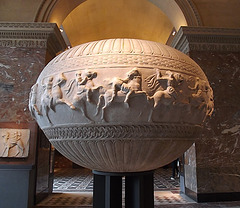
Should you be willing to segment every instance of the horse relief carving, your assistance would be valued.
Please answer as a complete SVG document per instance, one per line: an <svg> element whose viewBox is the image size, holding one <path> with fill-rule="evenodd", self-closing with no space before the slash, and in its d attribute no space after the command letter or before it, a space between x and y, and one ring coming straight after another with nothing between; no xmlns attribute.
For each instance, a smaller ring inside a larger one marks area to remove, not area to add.
<svg viewBox="0 0 240 208"><path fill-rule="evenodd" d="M62 74L58 75L60 76L54 76L56 77L50 76L42 80L42 86L43 92L41 98L41 110L45 112L44 113L50 124L52 124L48 114L49 112L49 110L51 110L55 111L55 106L58 104L64 104L68 105L71 109L75 109L74 105L70 102L63 98L63 93L61 89L62 86L65 85L66 81L66 77Z"/></svg>
<svg viewBox="0 0 240 208"><path fill-rule="evenodd" d="M65 104L76 113L80 112L84 117L88 123L96 122L99 118L101 121L108 122L108 119L106 119L107 111L114 109L112 103L117 103L123 111L131 110L131 105L138 105L136 97L141 96L144 103L148 106L149 112L146 121L151 122L161 120L160 117L154 120L152 118L156 112L168 112L170 117L172 108L179 113L184 109L186 115L190 115L196 109L208 115L212 115L213 105L213 98L208 99L212 93L211 88L207 85L206 81L202 80L198 77L189 76L175 72L156 68L148 70L154 72L146 77L142 74L141 69L135 67L126 72L125 77L113 77L109 80L105 80L105 84L99 85L98 75L96 71L87 69L83 70L78 70L73 73L62 73L54 77L52 76L47 77L42 80L42 86L41 105L37 107L36 96L38 84L34 85L31 90L29 104L30 111L33 116L40 115L45 115L50 125L52 124L49 114L50 110L55 111L56 104ZM95 110L95 113L89 111L90 107Z"/></svg>
<svg viewBox="0 0 240 208"><path fill-rule="evenodd" d="M0 129L0 157L26 157L28 156L29 146L29 141L30 131L27 129Z"/></svg>
<svg viewBox="0 0 240 208"><path fill-rule="evenodd" d="M95 85L93 81L97 76L97 72L93 72L89 70L81 71L80 70L75 72L75 78L71 80L66 91L66 94L70 96L71 92L72 92L74 87L76 88L76 92L73 96L73 99L72 97L74 107L80 110L85 117L89 122L92 122L92 119L90 119L86 112L86 102L91 103L93 103L92 96L94 91L98 90L98 87L95 87Z"/></svg>
<svg viewBox="0 0 240 208"><path fill-rule="evenodd" d="M146 97L146 92L142 90L142 76L138 69L135 67L127 73L127 77L123 79L118 77L115 77L109 82L107 87L105 88L102 87L101 93L99 97L99 99L96 110L96 114L94 115L98 115L99 111L101 106L102 112L101 120L105 121L105 109L110 106L114 102L123 103L126 108L129 108L129 99L136 96L143 95Z"/></svg>
<svg viewBox="0 0 240 208"><path fill-rule="evenodd" d="M152 115L155 109L161 109L169 111L169 107L179 107L174 112L180 111L184 108L186 113L189 115L192 113L193 108L197 108L199 111L204 113L207 112L207 115L211 115L213 110L213 97L209 99L213 93L212 94L211 88L207 85L206 81L202 80L198 77L194 78L195 77L188 77L187 75L183 75L178 73L156 69L156 73L147 77L145 80L147 83L149 94L152 96L149 96L149 100L153 100L153 106L149 116L149 121L152 121ZM188 82L190 82L195 86L190 86Z"/></svg>

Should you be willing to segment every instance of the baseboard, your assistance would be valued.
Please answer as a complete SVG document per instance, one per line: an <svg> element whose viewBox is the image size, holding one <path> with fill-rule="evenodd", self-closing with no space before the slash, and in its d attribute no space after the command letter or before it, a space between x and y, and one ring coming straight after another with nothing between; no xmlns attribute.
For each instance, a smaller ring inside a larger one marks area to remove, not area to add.
<svg viewBox="0 0 240 208"><path fill-rule="evenodd" d="M197 202L197 193L185 187L185 195Z"/></svg>
<svg viewBox="0 0 240 208"><path fill-rule="evenodd" d="M197 193L187 188L185 188L185 194L190 198L199 203L204 202L212 202L235 201L240 201L240 192L231 192L213 193Z"/></svg>

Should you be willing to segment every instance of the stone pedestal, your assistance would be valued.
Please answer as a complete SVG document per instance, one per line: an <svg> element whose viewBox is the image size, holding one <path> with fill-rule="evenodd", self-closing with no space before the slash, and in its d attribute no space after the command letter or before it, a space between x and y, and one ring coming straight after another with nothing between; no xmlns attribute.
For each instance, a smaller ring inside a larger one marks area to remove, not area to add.
<svg viewBox="0 0 240 208"><path fill-rule="evenodd" d="M6 139L0 144L4 144L7 148L0 148L0 175L0 187L5 187L1 191L0 201L2 207L33 207L35 195L40 194L49 188L48 181L49 177L45 177L49 172L49 163L42 163L41 158L46 153L41 150L41 146L37 149L38 130L37 124L32 119L28 107L28 99L31 87L36 80L42 69L47 62L54 57L56 53L65 48L66 46L56 25L51 23L0 23L0 102L0 116L1 140ZM27 145L23 137L22 131L30 131L30 136ZM12 151L11 143L16 140L20 140L16 146L16 152ZM48 180L40 184L40 178Z"/></svg>
<svg viewBox="0 0 240 208"><path fill-rule="evenodd" d="M239 169L240 147L239 137L240 131L240 101L239 97L240 85L240 72L239 68L240 62L240 29L234 29L182 27L175 38L172 46L179 50L186 53L199 64L207 76L214 92L214 97L215 109L211 118L207 120L206 125L201 136L189 150L185 154L185 186L186 194L199 202L210 201L215 201L240 200L240 167Z"/></svg>

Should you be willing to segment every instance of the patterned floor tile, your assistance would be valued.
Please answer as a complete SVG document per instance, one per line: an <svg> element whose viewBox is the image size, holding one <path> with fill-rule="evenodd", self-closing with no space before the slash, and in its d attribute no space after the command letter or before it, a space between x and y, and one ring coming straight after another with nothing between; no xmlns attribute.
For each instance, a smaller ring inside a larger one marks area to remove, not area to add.
<svg viewBox="0 0 240 208"><path fill-rule="evenodd" d="M55 172L53 190L54 193L77 192L82 191L80 192L85 192L93 191L93 175L91 171L91 170L83 168L75 169L70 169L64 168L66 169L56 169ZM154 190L156 191L167 190L179 190L179 179L173 180L170 179L171 175L171 169L167 169L159 168L161 169L157 169L154 173ZM124 186L124 179L123 181L123 188Z"/></svg>
<svg viewBox="0 0 240 208"><path fill-rule="evenodd" d="M53 194L43 201L36 206L39 207L65 207L63 206L72 207L92 206L93 198L93 193L91 192L83 192L79 193L61 193ZM155 206L161 205L163 204L167 205L168 204L185 204L196 203L192 201L182 198L180 194L174 194L169 191L155 191L154 194L154 202ZM123 207L124 205L124 195L123 197Z"/></svg>
<svg viewBox="0 0 240 208"><path fill-rule="evenodd" d="M53 207L58 208L92 208L93 198L93 175L91 170L86 169L83 168L79 169L56 169L55 173L53 193L48 197L38 204L37 203L36 208L49 208ZM154 174L154 207L157 208L223 208L235 208L240 207L240 202L206 203L197 203L192 200L184 195L180 194L180 189L179 180L171 180L171 169L165 169L161 168L156 170ZM123 192L123 208L124 206L124 190ZM124 179L123 181L123 189L124 187Z"/></svg>

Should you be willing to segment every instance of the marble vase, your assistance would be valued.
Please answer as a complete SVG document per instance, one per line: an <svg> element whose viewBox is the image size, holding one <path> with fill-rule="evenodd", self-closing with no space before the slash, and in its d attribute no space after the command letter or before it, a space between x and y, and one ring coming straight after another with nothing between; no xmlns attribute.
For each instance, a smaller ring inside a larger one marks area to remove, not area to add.
<svg viewBox="0 0 240 208"><path fill-rule="evenodd" d="M192 145L194 139L198 136L206 117L211 115L213 110L213 92L203 71L193 60L184 54L166 45L150 41L134 39L108 39L83 44L67 50L56 57L44 68L37 81L32 87L29 102L30 112L55 148L66 157L81 166L99 171L112 172L135 172L153 170L170 162L178 157Z"/></svg>

